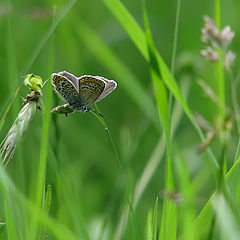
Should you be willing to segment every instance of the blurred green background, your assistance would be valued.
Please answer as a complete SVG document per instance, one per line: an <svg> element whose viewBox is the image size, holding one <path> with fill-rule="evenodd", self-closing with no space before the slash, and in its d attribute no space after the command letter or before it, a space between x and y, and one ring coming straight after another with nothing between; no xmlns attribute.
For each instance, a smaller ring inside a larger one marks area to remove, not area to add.
<svg viewBox="0 0 240 240"><path fill-rule="evenodd" d="M164 151L164 145L157 145L162 133L154 100L148 62L144 59L127 34L103 2L98 0L78 1L74 4L61 21L54 32L54 49L53 72L67 71L79 76L86 74L99 75L116 81L119 87L97 105L103 115L111 134L122 165L120 169L110 141L103 127L94 115L90 113L71 114L67 117L60 115L53 117L50 124L46 179L46 185L50 184L52 188L52 200L49 214L58 221L80 236L86 235L80 226L85 226L91 239L113 239L119 226L119 221L128 202L127 196L132 196L137 181L141 175L155 150ZM69 3L65 1L15 0L9 1L0 0L0 68L1 72L0 89L0 110L1 114L26 74L33 73L42 77L45 82L49 76L50 41L48 38L30 68L31 59L39 45L47 35L53 20L53 8L56 7L56 20ZM200 50L205 47L200 38L204 14L214 18L214 1L183 1L180 11L178 39L174 74L178 83L182 87L192 111L200 113L212 123L217 115L216 105L209 100L197 83L198 78L204 79L213 89L217 88L214 78L213 65L204 61L200 55ZM29 128L23 142L18 146L17 151L6 170L13 182L30 199L34 198L41 140L41 132L43 113L38 111ZM196 183L198 193L196 202L197 212L204 205L213 189L215 183L209 172L204 155L197 155L196 150L200 140L188 119L183 115L177 126L177 130L173 137L185 159L193 179ZM147 0L146 4L150 25L157 48L170 68L172 56L177 0L163 1ZM164 186L164 159L157 153L156 158L158 163L144 192L134 211L135 215L129 217L126 232L122 232L123 239L140 239L145 237L147 212L153 208L157 195L162 203ZM240 2L236 0L224 0L222 4L222 26L230 25L236 34L231 47L234 52L239 53L239 16ZM29 91L24 85L15 100L0 136L2 141L23 104L21 97L25 97ZM153 104L153 117L149 117L134 96L131 75ZM143 28L142 5L140 0L122 0L122 2L139 24ZM111 53L130 74L126 74L112 62L105 50ZM233 159L237 136L233 133L233 140L228 152L229 158ZM52 92L52 107L65 102ZM0 220L5 222L4 201L1 199ZM216 143L213 148L217 156L220 154ZM104 48L97 44L93 36L103 43ZM6 231L4 230L0 239L5 239ZM49 232L49 239L55 239ZM231 101L228 94L227 102ZM240 59L237 55L236 63Z"/></svg>

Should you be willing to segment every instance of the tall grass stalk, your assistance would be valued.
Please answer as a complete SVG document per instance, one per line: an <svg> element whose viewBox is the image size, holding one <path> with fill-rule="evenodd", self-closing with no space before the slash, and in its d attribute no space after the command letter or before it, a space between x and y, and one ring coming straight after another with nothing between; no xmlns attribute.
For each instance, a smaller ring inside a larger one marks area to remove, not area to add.
<svg viewBox="0 0 240 240"><path fill-rule="evenodd" d="M166 141L167 150L165 172L165 192L171 192L175 189L172 170L172 166L173 156L171 138L170 134L171 132L171 125L169 115L169 107L167 98L167 94L165 86L162 80L162 76L161 71L157 62L156 52L151 33L148 21L147 13L146 8L144 3L143 6L143 14L146 36L146 40L149 54L151 78L152 78L154 91L155 95L155 99L158 107L158 111L164 132L164 134ZM173 240L176 238L177 222L177 217L176 207L174 203L169 199L165 198L163 202L161 222L161 226L160 230L159 239L164 239ZM170 225L170 221L171 223L171 228Z"/></svg>
<svg viewBox="0 0 240 240"><path fill-rule="evenodd" d="M22 193L15 185L6 173L4 169L0 166L0 185L1 189L4 194L5 197L8 202L8 204L11 203L11 199L16 199L15 203L14 201L14 206L20 208L18 209L23 208L23 210L30 214L30 216L34 216L34 218L31 218L31 224L33 221L37 221L45 225L50 232L54 235L56 239L63 240L69 239L70 240L76 240L78 239L76 235L75 235L67 228L64 225L49 217L40 209L36 205L36 204L25 197ZM31 230L28 225L28 230L27 235L25 239L33 239L29 235ZM8 227L15 229L17 228L17 224L16 226L14 222L14 225ZM10 220L13 219L14 215L12 211ZM13 205L9 205L10 209L14 209ZM15 236L17 236L16 233ZM18 239L20 238L15 238Z"/></svg>
<svg viewBox="0 0 240 240"><path fill-rule="evenodd" d="M220 51L218 51L220 60L216 65L216 78L218 93L218 97L220 102L219 105L219 113L222 121L224 121L225 117L225 83L224 72L223 53ZM215 0L215 19L216 25L220 30L221 28L221 0Z"/></svg>
<svg viewBox="0 0 240 240"><path fill-rule="evenodd" d="M181 1L183 0L177 0L176 16L175 23L174 31L173 44L172 55L171 62L171 66L170 70L172 75L174 76L175 66L176 55L177 49L178 34L179 28L179 21L180 17ZM168 99L169 105L169 121L171 122L172 107L173 103L173 97L171 93L169 95L169 101Z"/></svg>
<svg viewBox="0 0 240 240"><path fill-rule="evenodd" d="M175 65L176 58L177 46L178 39L179 25L180 16L180 12L182 1L183 0L177 0L176 15L174 31L173 44L172 52L171 65L171 69L170 67L172 75L174 75Z"/></svg>
<svg viewBox="0 0 240 240"><path fill-rule="evenodd" d="M113 151L115 155L117 162L118 165L120 169L122 169L122 165L120 159L115 145L113 140L109 129L104 118L98 114L92 111L92 112L97 118L100 122L104 128L106 132L110 143L113 149ZM96 109L97 109L98 113L100 113L99 109L97 105L95 105Z"/></svg>
<svg viewBox="0 0 240 240"><path fill-rule="evenodd" d="M50 110L51 106L52 88L50 78L52 72L53 72L54 50L54 36L52 35L50 43L50 44L49 67L48 72L49 79L45 85L45 90L46 88L45 95L45 101L44 112L42 130L41 142L40 153L39 162L38 175L36 185L36 196L35 202L36 200L36 206L38 206L40 210L41 209L44 203L45 195L45 178L47 163L47 159L49 142L48 137L49 139L50 123ZM53 22L53 26L55 22L55 14L56 8L54 8ZM38 222L36 228L35 237L36 237L38 233Z"/></svg>

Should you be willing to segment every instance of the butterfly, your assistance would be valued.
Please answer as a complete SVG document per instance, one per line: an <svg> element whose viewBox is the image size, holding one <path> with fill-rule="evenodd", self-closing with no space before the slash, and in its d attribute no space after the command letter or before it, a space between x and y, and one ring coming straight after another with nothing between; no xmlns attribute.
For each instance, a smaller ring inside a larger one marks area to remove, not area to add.
<svg viewBox="0 0 240 240"><path fill-rule="evenodd" d="M89 112L91 105L92 105L98 102L109 94L117 87L117 83L113 80L109 80L103 77L98 76L84 75L78 78L72 74L64 71L58 73L54 73L51 75L53 88L54 88L56 92L60 94L68 103L75 113L75 111Z"/></svg>

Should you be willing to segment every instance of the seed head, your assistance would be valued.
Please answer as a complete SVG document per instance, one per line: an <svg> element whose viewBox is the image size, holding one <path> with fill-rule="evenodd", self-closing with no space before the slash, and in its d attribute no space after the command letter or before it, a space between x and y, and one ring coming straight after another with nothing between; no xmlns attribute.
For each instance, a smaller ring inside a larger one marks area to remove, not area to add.
<svg viewBox="0 0 240 240"><path fill-rule="evenodd" d="M219 61L219 57L217 52L211 47L207 47L206 49L202 50L201 49L201 54L206 60L214 62L218 62Z"/></svg>
<svg viewBox="0 0 240 240"><path fill-rule="evenodd" d="M228 51L225 56L224 61L224 66L228 71L234 63L236 57L235 53L231 52L233 51Z"/></svg>
<svg viewBox="0 0 240 240"><path fill-rule="evenodd" d="M230 26L226 26L226 28L225 26L221 32L221 37L220 35L221 42L221 46L222 44L223 49L226 49L227 46L228 48L228 46L232 41L233 37L234 39L235 34L232 30L231 32L231 28Z"/></svg>

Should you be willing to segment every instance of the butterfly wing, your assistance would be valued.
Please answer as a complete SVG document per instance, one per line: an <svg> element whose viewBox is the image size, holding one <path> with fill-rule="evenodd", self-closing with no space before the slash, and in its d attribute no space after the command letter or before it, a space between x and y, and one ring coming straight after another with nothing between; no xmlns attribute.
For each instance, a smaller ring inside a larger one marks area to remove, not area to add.
<svg viewBox="0 0 240 240"><path fill-rule="evenodd" d="M59 72L58 75L60 75L66 78L74 85L78 92L79 86L79 81L77 77L76 77L72 74L66 71L61 71L63 72Z"/></svg>
<svg viewBox="0 0 240 240"><path fill-rule="evenodd" d="M52 84L56 92L58 92L64 99L68 101L70 105L71 105L75 104L78 100L79 99L79 95L77 90L74 84L67 78L62 75L54 73L53 73L51 77L52 77Z"/></svg>
<svg viewBox="0 0 240 240"><path fill-rule="evenodd" d="M80 100L83 106L90 106L95 103L98 98L102 93L104 90L105 86L105 82L99 77L97 77L89 75L84 75L79 78L79 94Z"/></svg>
<svg viewBox="0 0 240 240"><path fill-rule="evenodd" d="M105 87L103 91L99 97L97 98L93 104L97 103L98 102L109 94L117 87L117 83L113 80L109 80L103 77L97 77L99 78L105 83Z"/></svg>

